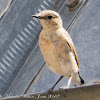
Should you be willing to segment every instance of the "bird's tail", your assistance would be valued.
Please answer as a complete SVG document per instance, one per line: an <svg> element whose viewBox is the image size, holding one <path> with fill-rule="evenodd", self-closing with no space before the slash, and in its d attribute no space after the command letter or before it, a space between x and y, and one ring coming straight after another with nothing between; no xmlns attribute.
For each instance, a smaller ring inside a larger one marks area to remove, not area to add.
<svg viewBox="0 0 100 100"><path fill-rule="evenodd" d="M81 85L85 84L85 81L80 77L82 76L79 76Z"/></svg>
<svg viewBox="0 0 100 100"><path fill-rule="evenodd" d="M72 80L72 81L74 84L76 86L85 84L85 82L81 77L79 73L79 72L75 74L74 73Z"/></svg>

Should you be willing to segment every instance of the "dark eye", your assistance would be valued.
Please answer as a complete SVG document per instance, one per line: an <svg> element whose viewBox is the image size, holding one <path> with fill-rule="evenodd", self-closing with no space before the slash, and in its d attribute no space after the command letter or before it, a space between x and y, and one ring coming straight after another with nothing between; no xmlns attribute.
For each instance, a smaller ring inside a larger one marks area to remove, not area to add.
<svg viewBox="0 0 100 100"><path fill-rule="evenodd" d="M48 19L52 19L52 16L48 16Z"/></svg>

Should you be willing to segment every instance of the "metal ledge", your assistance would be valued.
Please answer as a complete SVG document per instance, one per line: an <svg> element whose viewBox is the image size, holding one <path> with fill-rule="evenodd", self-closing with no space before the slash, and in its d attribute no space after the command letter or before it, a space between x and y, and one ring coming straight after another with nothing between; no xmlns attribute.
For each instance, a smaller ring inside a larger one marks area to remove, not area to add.
<svg viewBox="0 0 100 100"><path fill-rule="evenodd" d="M26 95L18 97L16 96L17 97L2 98L0 99L3 100L38 100L36 99L41 100L57 100L55 99L60 100L100 100L100 84L95 84L97 85L84 86L82 87L72 88L65 90L58 90L48 94L47 92L45 93L40 94L36 94Z"/></svg>

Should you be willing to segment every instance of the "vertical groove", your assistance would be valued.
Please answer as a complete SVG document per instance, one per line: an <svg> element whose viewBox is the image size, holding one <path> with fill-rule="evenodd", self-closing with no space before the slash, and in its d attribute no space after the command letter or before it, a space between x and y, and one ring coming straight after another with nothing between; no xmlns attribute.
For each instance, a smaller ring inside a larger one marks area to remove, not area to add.
<svg viewBox="0 0 100 100"><path fill-rule="evenodd" d="M39 73L40 73L43 68L45 64L45 61L42 66L35 76L34 78L33 76L33 78L29 85L25 91L24 94L26 94L30 88L32 84L37 77Z"/></svg>

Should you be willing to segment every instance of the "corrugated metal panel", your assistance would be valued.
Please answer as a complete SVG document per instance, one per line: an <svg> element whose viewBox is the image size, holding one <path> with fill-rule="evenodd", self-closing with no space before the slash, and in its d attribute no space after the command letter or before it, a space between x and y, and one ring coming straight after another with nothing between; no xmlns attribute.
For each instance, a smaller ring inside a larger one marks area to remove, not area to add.
<svg viewBox="0 0 100 100"><path fill-rule="evenodd" d="M0 85L1 83L0 89L1 87L0 92L1 92L5 89L6 85L7 87L10 85L12 81L18 73L18 72L23 65L28 56L31 52L31 49L35 49L35 47L37 47L38 36L41 29L41 27L38 21L34 19L32 19L31 15L39 12L45 9L52 9L55 5L57 2L61 4L66 1L63 0L58 2L57 0L52 0L54 1L48 0L37 0L37 2L36 2L32 0L23 0L25 1L19 0L20 1L15 0L6 14L2 20L1 19L0 27L1 25L0 32L1 36L0 41L1 39L0 46L0 56L1 54L0 63L0 68L1 74L0 72L1 80ZM40 64L41 64L39 68L41 68L42 65L44 61L43 62L43 58L42 57ZM38 23L38 28L37 26ZM33 61L34 57L32 60ZM9 85L8 84L9 82Z"/></svg>

